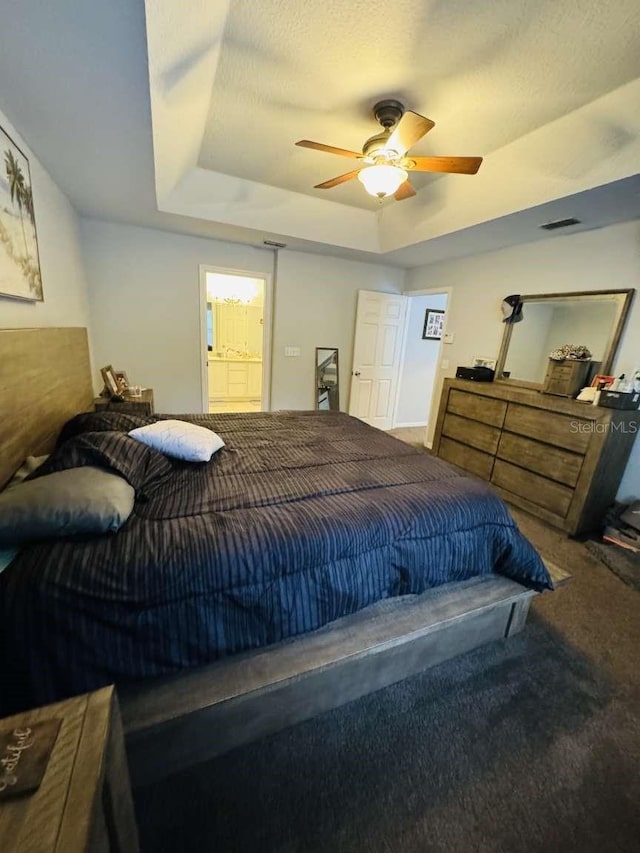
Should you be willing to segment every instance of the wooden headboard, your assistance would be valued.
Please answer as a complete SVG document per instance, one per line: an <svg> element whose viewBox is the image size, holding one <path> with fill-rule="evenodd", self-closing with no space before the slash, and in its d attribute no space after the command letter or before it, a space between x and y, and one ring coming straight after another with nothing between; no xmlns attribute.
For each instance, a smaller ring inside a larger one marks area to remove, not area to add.
<svg viewBox="0 0 640 853"><path fill-rule="evenodd" d="M0 330L0 488L8 481L27 455L37 455L50 452L63 424L76 413L91 410L93 394L86 328L36 328L31 329Z"/></svg>

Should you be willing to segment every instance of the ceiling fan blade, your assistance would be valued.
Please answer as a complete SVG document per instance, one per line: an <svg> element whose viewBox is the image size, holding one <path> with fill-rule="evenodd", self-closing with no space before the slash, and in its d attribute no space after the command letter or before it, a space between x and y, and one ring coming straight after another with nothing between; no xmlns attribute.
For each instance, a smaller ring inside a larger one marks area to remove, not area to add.
<svg viewBox="0 0 640 853"><path fill-rule="evenodd" d="M395 150L401 156L428 132L433 128L435 123L431 120L421 115L411 111L406 111L392 132L384 148Z"/></svg>
<svg viewBox="0 0 640 853"><path fill-rule="evenodd" d="M315 186L314 188L321 189L327 189L332 188L347 181L351 180L357 176L361 170L357 169L353 171L326 181Z"/></svg>
<svg viewBox="0 0 640 853"><path fill-rule="evenodd" d="M362 159L363 155L360 153L345 149L307 140L300 140L295 143L298 146L312 149L351 158Z"/></svg>
<svg viewBox="0 0 640 853"><path fill-rule="evenodd" d="M416 191L407 179L405 182L401 184L397 191L393 194L396 200L403 200L411 197L416 195Z"/></svg>
<svg viewBox="0 0 640 853"><path fill-rule="evenodd" d="M405 164L405 168L417 171L436 172L467 174L476 174L482 162L483 157L410 157L409 162Z"/></svg>

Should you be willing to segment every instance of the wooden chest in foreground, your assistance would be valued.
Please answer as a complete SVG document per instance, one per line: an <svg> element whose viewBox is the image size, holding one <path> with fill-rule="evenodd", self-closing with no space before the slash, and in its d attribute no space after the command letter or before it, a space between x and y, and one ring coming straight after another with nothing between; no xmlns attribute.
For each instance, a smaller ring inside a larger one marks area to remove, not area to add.
<svg viewBox="0 0 640 853"><path fill-rule="evenodd" d="M138 844L119 709L113 686L98 691L0 720L2 729L10 727L22 730L35 723L56 718L62 721L40 787L34 792L0 802L0 850L9 853L76 853L88 851L108 851L112 853L137 853Z"/></svg>

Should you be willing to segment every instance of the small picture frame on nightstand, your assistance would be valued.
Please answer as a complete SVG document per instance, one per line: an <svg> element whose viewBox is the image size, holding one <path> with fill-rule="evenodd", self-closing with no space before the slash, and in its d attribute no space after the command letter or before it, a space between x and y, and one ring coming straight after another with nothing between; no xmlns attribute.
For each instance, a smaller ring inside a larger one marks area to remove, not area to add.
<svg viewBox="0 0 640 853"><path fill-rule="evenodd" d="M116 395L121 393L119 383L115 372L111 364L101 368L101 373L104 383L106 392L110 395Z"/></svg>
<svg viewBox="0 0 640 853"><path fill-rule="evenodd" d="M120 389L119 393L126 393L130 385L127 375L125 371L114 371L115 376L117 380Z"/></svg>

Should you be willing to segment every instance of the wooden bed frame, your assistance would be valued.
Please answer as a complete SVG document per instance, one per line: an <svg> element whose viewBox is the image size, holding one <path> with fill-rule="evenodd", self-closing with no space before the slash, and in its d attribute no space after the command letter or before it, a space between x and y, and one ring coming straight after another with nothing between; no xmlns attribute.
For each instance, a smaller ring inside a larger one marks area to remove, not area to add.
<svg viewBox="0 0 640 853"><path fill-rule="evenodd" d="M497 576L443 586L422 595L385 600L312 633L201 668L119 689L119 693L133 783L141 785L336 707L496 639L512 636L523 628L534 592L506 578ZM91 410L93 395L86 329L71 328L0 330L0 484L5 484L26 456L50 451L64 422L78 412Z"/></svg>

